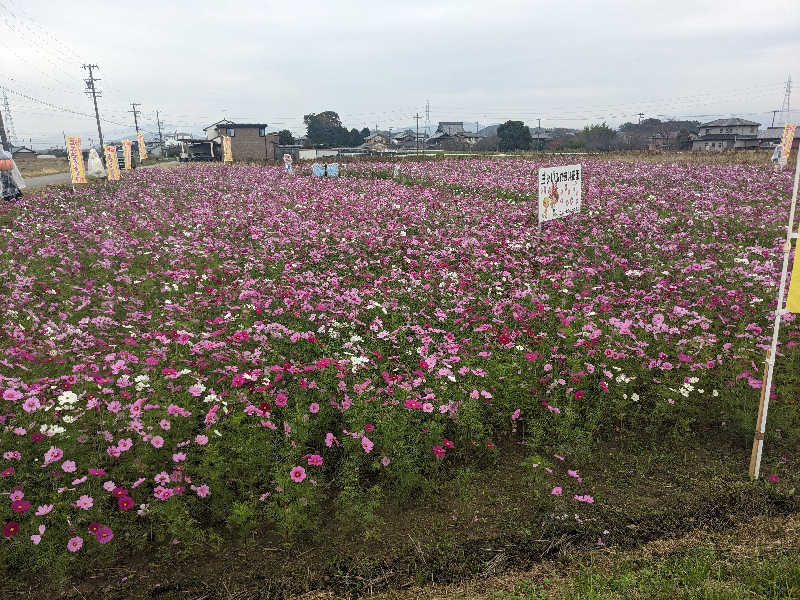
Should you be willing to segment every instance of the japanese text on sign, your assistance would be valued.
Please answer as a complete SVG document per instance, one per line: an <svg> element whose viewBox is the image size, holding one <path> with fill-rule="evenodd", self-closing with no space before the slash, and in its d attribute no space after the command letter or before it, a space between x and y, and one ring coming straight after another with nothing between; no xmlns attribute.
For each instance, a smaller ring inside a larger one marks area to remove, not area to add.
<svg viewBox="0 0 800 600"><path fill-rule="evenodd" d="M569 165L556 167L540 168L538 172L538 207L540 224L547 221L580 212L582 193L582 174L581 165Z"/></svg>
<svg viewBox="0 0 800 600"><path fill-rule="evenodd" d="M80 183L87 183L84 166L83 157L81 149L81 137L67 137L66 142L70 165L70 170L73 184Z"/></svg>

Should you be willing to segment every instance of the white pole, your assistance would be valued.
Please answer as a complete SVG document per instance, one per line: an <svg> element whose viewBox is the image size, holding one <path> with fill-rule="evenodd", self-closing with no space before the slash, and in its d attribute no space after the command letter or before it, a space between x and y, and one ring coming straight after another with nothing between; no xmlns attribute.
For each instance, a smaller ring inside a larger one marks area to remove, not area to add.
<svg viewBox="0 0 800 600"><path fill-rule="evenodd" d="M786 242L784 246L784 254L782 271L775 314L773 334L770 351L767 356L767 375L765 385L764 403L756 439L757 445L756 449L755 466L751 476L758 479L760 471L760 465L763 447L763 441L771 392L771 388L780 324L784 310L784 295L788 270L789 258L791 247L791 240L798 237L794 232L794 221L798 190L798 181L800 177L800 151L798 151L797 156L792 199L790 209L789 222L787 228Z"/></svg>

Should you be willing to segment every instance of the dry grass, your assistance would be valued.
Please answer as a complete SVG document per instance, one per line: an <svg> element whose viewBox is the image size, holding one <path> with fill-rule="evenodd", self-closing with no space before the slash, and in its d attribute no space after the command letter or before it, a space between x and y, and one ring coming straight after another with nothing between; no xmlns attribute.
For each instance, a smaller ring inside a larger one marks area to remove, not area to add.
<svg viewBox="0 0 800 600"><path fill-rule="evenodd" d="M69 163L67 158L37 159L30 159L26 158L15 161L21 173L24 178L35 177L69 172Z"/></svg>
<svg viewBox="0 0 800 600"><path fill-rule="evenodd" d="M711 533L699 530L683 536L658 540L631 551L600 549L587 553L563 557L538 564L530 570L508 572L501 575L475 579L463 583L442 585L435 584L385 592L367 597L373 600L482 600L492 597L503 597L503 593L514 594L527 582L536 581L555 592L564 587L583 569L590 565L596 571L611 572L615 566L628 561L655 563L671 556L692 551L704 547L712 548L727 557L720 562L735 563L747 563L758 560L779 550L800 548L800 514L772 518L762 517L723 532ZM331 600L339 597L333 591L307 593L296 597L297 600Z"/></svg>

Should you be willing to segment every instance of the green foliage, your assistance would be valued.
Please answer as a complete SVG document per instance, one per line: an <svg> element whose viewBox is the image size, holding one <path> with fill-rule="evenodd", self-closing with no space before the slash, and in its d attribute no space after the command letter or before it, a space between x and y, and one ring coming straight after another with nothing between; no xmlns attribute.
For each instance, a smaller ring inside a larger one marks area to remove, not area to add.
<svg viewBox="0 0 800 600"><path fill-rule="evenodd" d="M368 134L368 130L360 132L354 128L348 131L342 124L338 115L335 111L325 111L321 113L304 115L304 120L307 130L307 135L310 143L315 146L332 147L353 147L361 145Z"/></svg>
<svg viewBox="0 0 800 600"><path fill-rule="evenodd" d="M502 151L523 150L529 150L532 143L532 138L529 127L524 125L523 121L518 121L508 120L497 128L498 145L498 149Z"/></svg>

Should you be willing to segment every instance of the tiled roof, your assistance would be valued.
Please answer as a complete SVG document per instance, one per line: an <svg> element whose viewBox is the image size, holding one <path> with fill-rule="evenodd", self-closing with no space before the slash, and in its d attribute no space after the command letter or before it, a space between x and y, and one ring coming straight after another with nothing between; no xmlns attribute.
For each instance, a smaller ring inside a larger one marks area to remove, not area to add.
<svg viewBox="0 0 800 600"><path fill-rule="evenodd" d="M745 126L759 126L760 123L738 118L730 118L726 119L718 119L710 122L704 123L700 125L701 128L708 127L722 127Z"/></svg>

